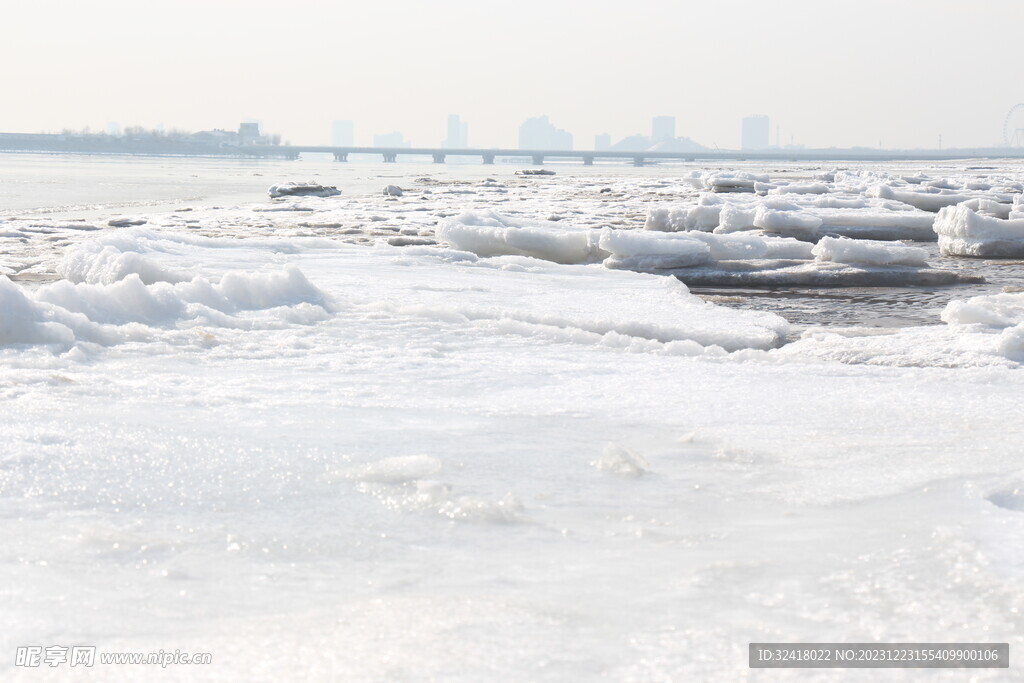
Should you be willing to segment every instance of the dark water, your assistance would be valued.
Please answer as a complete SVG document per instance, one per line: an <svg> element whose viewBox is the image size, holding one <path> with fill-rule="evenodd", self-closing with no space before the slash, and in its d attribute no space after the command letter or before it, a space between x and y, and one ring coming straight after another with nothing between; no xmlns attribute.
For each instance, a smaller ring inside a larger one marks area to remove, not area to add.
<svg viewBox="0 0 1024 683"><path fill-rule="evenodd" d="M943 257L939 253L937 244L914 244L929 250L929 263L936 268L965 270L985 277L987 283L934 287L864 288L785 288L769 289L691 288L692 292L719 305L747 309L770 311L785 318L798 327L829 326L906 327L941 323L940 313L949 301L1009 291L1024 291L1024 261L992 260Z"/></svg>

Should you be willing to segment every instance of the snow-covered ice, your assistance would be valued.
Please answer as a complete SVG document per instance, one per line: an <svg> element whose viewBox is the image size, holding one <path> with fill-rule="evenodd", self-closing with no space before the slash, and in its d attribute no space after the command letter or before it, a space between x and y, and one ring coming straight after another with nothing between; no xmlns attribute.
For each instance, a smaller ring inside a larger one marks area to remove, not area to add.
<svg viewBox="0 0 1024 683"><path fill-rule="evenodd" d="M485 183L403 182L403 196L308 197L270 204L152 215L131 228L12 215L0 223L0 392L4 408L0 454L0 651L30 644L95 643L103 650L212 652L215 663L198 675L213 680L746 680L749 641L994 641L1024 647L1024 468L1019 457L1024 424L1016 409L1024 386L1024 294L951 287L929 326L801 328L770 312L711 304L676 278L607 267L608 260L654 259L674 272L802 272L807 280L860 272L870 286L907 273L965 273L911 245L815 234L813 241L779 237L762 226L715 233L723 214L826 216L863 211L864 223L920 214L868 194L874 185L953 192L1011 207L1019 172L918 174L893 168L857 171L823 169L813 177L703 172L672 178L501 177ZM1005 222L1019 219L981 201L940 211L936 223L967 215ZM0 663L4 680L45 680L50 671L14 669L10 658ZM102 680L138 680L139 669L110 667ZM870 680L916 680L914 673L894 669ZM976 681L1006 681L1005 671L980 671ZM181 671L147 671L148 680L170 680ZM935 680L962 680L958 671L936 671Z"/></svg>
<svg viewBox="0 0 1024 683"><path fill-rule="evenodd" d="M571 229L550 221L525 220L491 211L477 212L467 211L452 219L442 221L437 229L437 236L455 247L482 256L511 255L524 255L561 263L585 263L599 257L601 253L597 244L599 237L595 232L583 229Z"/></svg>
<svg viewBox="0 0 1024 683"><path fill-rule="evenodd" d="M302 182L296 182L290 181L273 185L268 189L268 193L271 198L276 198L297 196L331 197L342 193L334 186L323 185L314 181Z"/></svg>
<svg viewBox="0 0 1024 683"><path fill-rule="evenodd" d="M987 216L965 204L945 208L940 211L935 223L935 229L939 238L939 245L942 253L947 255L989 258L1024 258L1024 217L1011 219L1008 212L1006 220L991 216Z"/></svg>
<svg viewBox="0 0 1024 683"><path fill-rule="evenodd" d="M813 255L820 261L829 261L850 264L860 264L878 266L900 265L926 267L928 253L923 249L916 247L897 245L885 242L841 238L823 237L812 250Z"/></svg>

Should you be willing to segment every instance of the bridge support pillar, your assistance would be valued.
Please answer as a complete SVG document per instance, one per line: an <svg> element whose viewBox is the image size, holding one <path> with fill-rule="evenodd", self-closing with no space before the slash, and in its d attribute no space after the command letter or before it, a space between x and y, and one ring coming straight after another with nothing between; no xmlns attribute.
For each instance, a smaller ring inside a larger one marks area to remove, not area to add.
<svg viewBox="0 0 1024 683"><path fill-rule="evenodd" d="M288 152L285 157L289 160L295 160L299 159L299 153L297 152Z"/></svg>
<svg viewBox="0 0 1024 683"><path fill-rule="evenodd" d="M494 165L495 154L483 154L483 164L488 165Z"/></svg>
<svg viewBox="0 0 1024 683"><path fill-rule="evenodd" d="M342 162L347 162L348 153L336 152L334 156L335 161Z"/></svg>
<svg viewBox="0 0 1024 683"><path fill-rule="evenodd" d="M584 165L588 166L592 166L594 162L594 156L592 155L584 155L583 157L583 161Z"/></svg>
<svg viewBox="0 0 1024 683"><path fill-rule="evenodd" d="M441 153L436 153L432 155L433 157L433 163L437 164L441 164L445 163L445 154Z"/></svg>
<svg viewBox="0 0 1024 683"><path fill-rule="evenodd" d="M641 156L635 156L633 165L637 167L641 167L644 166L645 162L644 158Z"/></svg>
<svg viewBox="0 0 1024 683"><path fill-rule="evenodd" d="M392 153L385 152L383 155L383 159L385 163L395 163L396 161L397 153L391 152Z"/></svg>
<svg viewBox="0 0 1024 683"><path fill-rule="evenodd" d="M544 161L544 156L542 155L533 155L532 158L533 164L538 165L542 165Z"/></svg>

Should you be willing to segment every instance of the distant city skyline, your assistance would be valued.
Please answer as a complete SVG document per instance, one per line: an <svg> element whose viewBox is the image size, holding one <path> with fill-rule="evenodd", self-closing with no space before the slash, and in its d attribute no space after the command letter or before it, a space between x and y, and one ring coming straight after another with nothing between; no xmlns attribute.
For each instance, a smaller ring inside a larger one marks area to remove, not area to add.
<svg viewBox="0 0 1024 683"><path fill-rule="evenodd" d="M296 0L284 11L278 2L251 0L245 3L184 0L143 5L125 0L15 2L3 11L8 34L0 45L0 58L10 65L0 97L0 132L35 132L107 126L202 130L256 118L294 144L325 144L333 120L353 120L355 141L368 145L374 135L398 130L415 143L440 144L447 115L456 112L472 125L472 145L517 147L519 124L542 113L581 143L606 132L613 141L648 132L652 115L674 116L677 132L711 148L740 148L740 119L755 113L769 114L783 141L814 147L936 148L985 147L1000 145L1007 111L1024 100L1024 87L1011 71L989 66L1019 63L1019 31L1024 22L1024 5L1016 0L982 0L970 9L985 29L965 29L963 4L949 0L868 1L827 6L806 0L779 3L739 0L728 5L641 0L634 9L638 21L623 21L622 5L604 0L556 3L526 0L509 5L448 0L443 13L430 3ZM515 49L496 49L497 35L513 36ZM842 47L836 27L850 41L870 48ZM459 40L437 40L441 30L458 32ZM977 58L949 58L947 46ZM679 41L684 27L715 28L690 32ZM758 78L730 79L741 73L757 73Z"/></svg>
<svg viewBox="0 0 1024 683"><path fill-rule="evenodd" d="M241 124L242 144L248 144L258 136L265 140L273 139L284 144L347 147L378 147L456 149L551 149L634 152L647 151L675 152L726 151L757 151L775 149L820 149L797 143L792 133L787 140L780 139L779 126L775 127L775 140L771 141L771 117L762 114L743 117L740 121L740 144L734 147L706 146L688 136L676 135L675 116L662 115L651 117L651 135L636 133L617 140L606 132L595 135L593 146L574 146L572 133L553 125L547 115L532 117L521 123L518 129L518 145L470 144L468 137L469 122L462 120L459 114L448 114L447 119L446 137L438 142L431 140L413 142L400 131L366 133L370 139L357 139L353 120L333 120L326 139L304 143L295 143L280 134L262 130L262 121L250 120ZM103 129L66 127L54 132L119 137L139 131L176 136L189 135L197 136L227 132L222 126L196 131L162 125L149 129L138 126L121 127L120 122L108 121ZM1004 135L1009 147L1024 147L1024 103L1013 109L1004 126ZM964 149L999 149L1000 144L972 146ZM882 145L872 146L856 146L850 149L879 149ZM0 131L4 133L22 134L26 131ZM917 149L943 149L939 145ZM255 132L245 133L246 127Z"/></svg>

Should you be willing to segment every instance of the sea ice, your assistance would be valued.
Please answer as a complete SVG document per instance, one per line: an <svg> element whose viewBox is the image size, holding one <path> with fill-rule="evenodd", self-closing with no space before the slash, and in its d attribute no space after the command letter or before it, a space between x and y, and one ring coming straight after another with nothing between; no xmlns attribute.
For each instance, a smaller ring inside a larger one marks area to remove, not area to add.
<svg viewBox="0 0 1024 683"><path fill-rule="evenodd" d="M963 204L942 209L937 216L934 227L937 234L941 253L945 255L978 257L985 258L1024 258L1024 217L1005 220L977 213L968 206Z"/></svg>
<svg viewBox="0 0 1024 683"><path fill-rule="evenodd" d="M558 263L585 263L603 259L606 255L598 246L599 235L597 231L576 229L554 222L522 219L486 210L482 211L466 211L454 218L442 221L436 229L437 237L456 248L474 253L480 256L515 255L530 256Z"/></svg>
<svg viewBox="0 0 1024 683"><path fill-rule="evenodd" d="M323 185L314 181L304 182L306 183L292 182L280 183L272 186L268 189L268 193L271 198L277 198L291 196L304 196L327 197L340 195L341 191L334 186Z"/></svg>
<svg viewBox="0 0 1024 683"><path fill-rule="evenodd" d="M0 651L31 644L96 643L103 651L212 651L215 663L196 675L217 679L498 680L515 671L522 680L742 680L749 677L747 642L850 640L851 628L875 640L955 642L972 634L1024 648L1024 533L1020 449L1024 428L1014 409L1024 388L1024 293L958 296L930 324L912 328L795 328L775 314L713 306L675 279L604 268L605 245L635 255L704 248L711 261L679 270L748 282L918 283L956 271L811 261L813 244L766 234L752 223L758 209L816 216L855 210L914 231L925 224L917 208L864 194L876 183L970 196L964 209L1000 226L1020 172L928 171L896 164L888 168L794 172L798 183L830 183L831 194L763 195L791 178L748 178L755 192L697 196L715 186L709 171L653 184L648 177L510 179L507 195L474 183L474 195L436 193L390 202L373 180L362 197L302 201L302 211L233 207L148 216L148 227L88 231L44 217L4 219L4 268L39 281L0 279L0 519L0 577L6 590L0 617ZM387 246L387 238L431 238L439 221L461 247ZM649 205L666 197L669 234L638 230ZM822 243L875 261L907 246ZM747 232L710 233L733 208L751 214ZM0 663L0 679L46 678L48 667L21 671L10 659ZM103 680L137 680L133 667L109 667Z"/></svg>
<svg viewBox="0 0 1024 683"><path fill-rule="evenodd" d="M820 261L829 261L848 264L859 264L871 266L888 266L893 265L927 267L927 251L917 247L897 246L884 242L843 238L822 237L812 251L813 255Z"/></svg>

